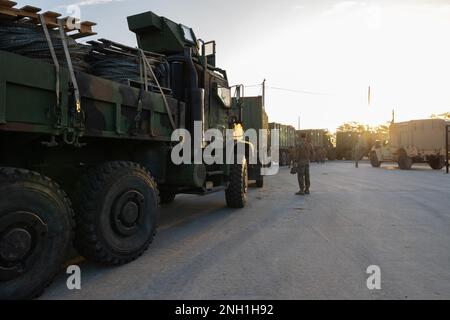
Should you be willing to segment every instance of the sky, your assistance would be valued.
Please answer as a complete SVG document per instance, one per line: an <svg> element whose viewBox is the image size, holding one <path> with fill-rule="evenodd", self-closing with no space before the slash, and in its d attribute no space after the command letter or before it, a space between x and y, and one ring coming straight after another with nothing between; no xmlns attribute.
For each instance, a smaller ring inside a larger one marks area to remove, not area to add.
<svg viewBox="0 0 450 320"><path fill-rule="evenodd" d="M175 21L192 27L198 38L217 41L217 66L227 70L231 85L238 84L247 84L246 95L261 95L261 86L254 86L266 79L266 108L271 122L278 122L298 127L299 119L301 128L325 128L333 131L344 122L356 121L372 125L381 124L391 120L391 113L394 108L397 121L426 118L431 115L450 111L450 0L382 0L350 1L328 0L283 0L271 1L243 0L237 1L193 0L86 0L50 1L16 0L19 6L30 4L48 10L66 13L69 5L78 5L81 10L81 19L98 22L95 31L99 33L98 38L106 38L132 46L136 45L135 37L127 28L126 16L147 11L151 11ZM369 106L368 91L371 86L371 102Z"/></svg>

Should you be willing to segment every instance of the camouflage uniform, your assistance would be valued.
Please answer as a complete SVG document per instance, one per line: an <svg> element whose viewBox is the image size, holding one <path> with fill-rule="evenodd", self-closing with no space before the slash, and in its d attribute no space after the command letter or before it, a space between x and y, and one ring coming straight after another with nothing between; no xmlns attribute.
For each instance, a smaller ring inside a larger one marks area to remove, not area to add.
<svg viewBox="0 0 450 320"><path fill-rule="evenodd" d="M312 144L304 139L302 139L298 145L296 149L296 155L295 159L297 166L297 171L298 181L300 189L300 193L309 192L310 184L311 186L310 179L310 159L315 157L314 150Z"/></svg>
<svg viewBox="0 0 450 320"><path fill-rule="evenodd" d="M353 155L355 162L355 167L358 168L359 166L359 162L364 155L364 154L366 151L366 145L364 139L360 136L358 139L357 143L354 148L353 151Z"/></svg>

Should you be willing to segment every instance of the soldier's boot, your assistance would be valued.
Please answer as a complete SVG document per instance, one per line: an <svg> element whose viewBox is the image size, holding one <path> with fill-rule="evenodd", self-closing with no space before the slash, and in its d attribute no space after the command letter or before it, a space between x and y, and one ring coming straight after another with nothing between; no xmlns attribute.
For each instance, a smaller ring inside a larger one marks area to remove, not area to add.
<svg viewBox="0 0 450 320"><path fill-rule="evenodd" d="M301 190L297 192L296 195L305 195L305 191L303 190Z"/></svg>
<svg viewBox="0 0 450 320"><path fill-rule="evenodd" d="M305 194L308 195L310 195L310 191L309 188L305 190Z"/></svg>

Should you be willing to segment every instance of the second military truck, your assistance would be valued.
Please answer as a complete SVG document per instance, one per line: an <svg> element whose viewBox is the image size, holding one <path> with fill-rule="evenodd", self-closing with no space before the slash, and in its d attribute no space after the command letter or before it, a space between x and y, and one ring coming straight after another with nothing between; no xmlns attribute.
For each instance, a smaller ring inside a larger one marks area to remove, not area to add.
<svg viewBox="0 0 450 320"><path fill-rule="evenodd" d="M401 170L407 170L411 169L414 163L428 163L432 169L440 170L444 167L446 159L446 136L447 132L446 127L449 123L441 119L425 119L391 124L389 132L389 141L377 141L370 154L370 160L373 167L379 167L384 162L397 162Z"/></svg>

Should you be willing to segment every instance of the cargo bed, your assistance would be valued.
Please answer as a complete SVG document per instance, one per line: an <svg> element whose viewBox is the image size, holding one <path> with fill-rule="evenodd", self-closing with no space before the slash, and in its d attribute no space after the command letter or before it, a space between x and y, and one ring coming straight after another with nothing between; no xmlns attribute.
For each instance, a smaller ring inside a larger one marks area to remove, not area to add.
<svg viewBox="0 0 450 320"><path fill-rule="evenodd" d="M77 124L75 120L76 113L71 90L68 70L62 68L59 74L60 82L60 118L53 111L56 105L56 78L55 67L48 63L7 52L0 51L0 131L28 132L59 136L79 131L83 137L124 138L136 140L162 140L169 141L172 131L171 125L160 94L151 92L142 92L141 99L142 110L139 121L136 120L138 109L140 93L139 89L117 83L84 73L78 72L76 76L81 95L82 127ZM183 127L184 111L184 104L170 97L166 97L175 122L178 127Z"/></svg>

